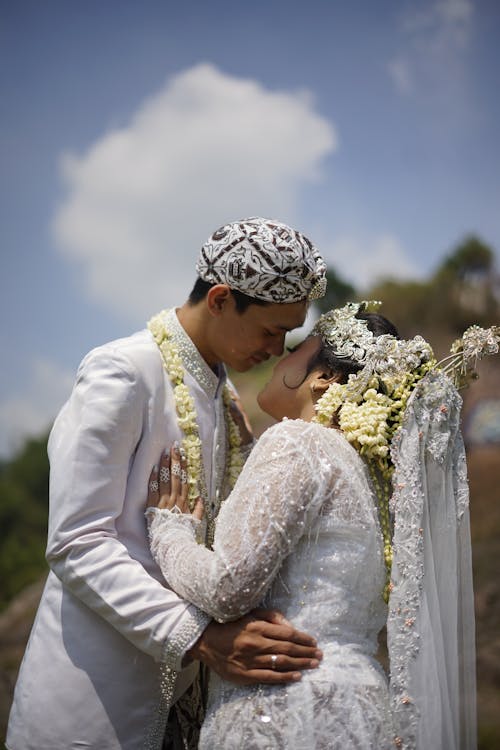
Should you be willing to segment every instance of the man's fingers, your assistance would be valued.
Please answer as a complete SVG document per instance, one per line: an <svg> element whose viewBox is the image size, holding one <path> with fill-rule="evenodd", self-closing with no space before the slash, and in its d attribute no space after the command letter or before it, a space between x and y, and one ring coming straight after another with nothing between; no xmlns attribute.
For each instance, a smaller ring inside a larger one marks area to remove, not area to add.
<svg viewBox="0 0 500 750"><path fill-rule="evenodd" d="M257 684L285 684L300 681L302 677L301 672L294 671L290 672L280 672L269 670L256 669L242 672L240 676L232 675L230 679L234 682L244 685Z"/></svg>
<svg viewBox="0 0 500 750"><path fill-rule="evenodd" d="M301 645L312 646L317 646L317 640L308 634L298 630L277 610L271 610L257 609L252 611L251 616L255 619L254 627L259 630L263 636L278 640L292 641Z"/></svg>
<svg viewBox="0 0 500 750"><path fill-rule="evenodd" d="M270 623L278 625L287 625L293 627L292 625L284 616L279 610L259 608L255 608L251 613L252 617L259 620L264 620Z"/></svg>
<svg viewBox="0 0 500 750"><path fill-rule="evenodd" d="M278 654L267 654L255 657L252 661L252 670L267 671L270 669L276 672L290 672L307 669L316 669L320 663L320 659L305 657L306 658L292 657L282 653Z"/></svg>
<svg viewBox="0 0 500 750"><path fill-rule="evenodd" d="M276 625L263 621L256 621L249 626L249 629L259 633L263 638L274 642L279 641L302 648L317 649L317 644L316 639L307 634L297 630L289 625Z"/></svg>
<svg viewBox="0 0 500 750"><path fill-rule="evenodd" d="M266 654L274 654L293 659L310 659L320 660L323 658L323 654L321 650L316 647L302 645L286 641L269 641L269 643L266 647Z"/></svg>

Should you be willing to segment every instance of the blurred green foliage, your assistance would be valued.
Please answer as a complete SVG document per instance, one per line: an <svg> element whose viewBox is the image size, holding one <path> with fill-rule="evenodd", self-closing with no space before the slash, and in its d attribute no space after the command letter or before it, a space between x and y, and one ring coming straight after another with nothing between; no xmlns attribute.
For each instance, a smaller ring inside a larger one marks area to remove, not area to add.
<svg viewBox="0 0 500 750"><path fill-rule="evenodd" d="M316 306L320 313L326 312L333 308L343 306L348 300L353 300L356 296L356 291L354 287L339 276L334 269L330 268L327 271L327 289L325 295L316 301Z"/></svg>
<svg viewBox="0 0 500 750"><path fill-rule="evenodd" d="M445 331L454 335L462 333L464 329L473 324L488 326L498 323L499 295L498 278L494 263L494 252L475 236L468 236L446 257L428 281L400 281L385 279L374 285L368 292L369 298L382 300L383 304L382 313L395 322L404 337L427 331Z"/></svg>
<svg viewBox="0 0 500 750"><path fill-rule="evenodd" d="M27 585L38 580L47 569L44 555L47 531L49 465L46 451L47 435L36 439L30 439L13 459L0 465L0 527L1 531L0 556L0 609L3 609L10 600Z"/></svg>

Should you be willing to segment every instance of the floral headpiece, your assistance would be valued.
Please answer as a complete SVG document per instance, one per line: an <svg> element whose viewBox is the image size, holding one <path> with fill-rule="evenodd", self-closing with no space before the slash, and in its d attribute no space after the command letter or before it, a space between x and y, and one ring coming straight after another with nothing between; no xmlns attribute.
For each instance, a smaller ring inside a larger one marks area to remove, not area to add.
<svg viewBox="0 0 500 750"><path fill-rule="evenodd" d="M377 336L368 328L366 320L356 317L359 312L380 307L381 301L364 301L359 303L350 302L343 307L322 315L313 328L312 335L319 335L323 341L339 359L351 359L363 367L359 372L350 376L346 388L346 396L355 400L360 399L373 377L381 378L390 387L397 381L404 377L406 373L434 360L434 356L430 345L419 335L410 340L402 340L390 334Z"/></svg>
<svg viewBox="0 0 500 750"><path fill-rule="evenodd" d="M485 329L475 326L468 328L462 337L453 344L450 356L438 363L429 344L420 335L406 341L389 334L375 336L368 328L366 321L355 316L373 306L378 307L381 303L364 301L360 303L351 303L322 315L314 327L311 335L319 335L324 343L339 359L351 359L362 367L357 373L349 375L347 384L333 383L316 404L314 421L329 427L334 417L346 438L367 462L379 500L379 511L384 540L384 551L387 568L389 572L392 558L389 506L393 468L390 451L392 441L403 420L407 403L416 386L426 373L437 368L449 376L458 388L466 384L477 360L486 355L498 353L500 341L500 326Z"/></svg>

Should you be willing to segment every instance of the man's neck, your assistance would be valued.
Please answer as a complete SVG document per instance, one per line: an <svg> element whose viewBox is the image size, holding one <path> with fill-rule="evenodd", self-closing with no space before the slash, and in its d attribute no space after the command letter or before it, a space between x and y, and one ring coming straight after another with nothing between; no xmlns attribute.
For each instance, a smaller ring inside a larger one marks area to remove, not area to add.
<svg viewBox="0 0 500 750"><path fill-rule="evenodd" d="M211 368L217 373L219 369L220 362L213 353L207 340L207 325L206 312L202 304L192 305L187 302L175 310L179 321L184 329L203 358Z"/></svg>

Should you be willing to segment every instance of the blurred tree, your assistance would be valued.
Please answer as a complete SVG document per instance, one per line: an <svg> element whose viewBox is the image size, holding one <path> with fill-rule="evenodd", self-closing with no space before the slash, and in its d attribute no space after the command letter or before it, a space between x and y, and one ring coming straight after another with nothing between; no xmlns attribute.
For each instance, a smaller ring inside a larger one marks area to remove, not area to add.
<svg viewBox="0 0 500 750"><path fill-rule="evenodd" d="M446 257L436 273L450 274L461 281L469 281L478 278L485 279L489 277L493 268L494 262L494 254L490 247L483 243L480 239L472 234L464 239L451 254Z"/></svg>
<svg viewBox="0 0 500 750"><path fill-rule="evenodd" d="M13 597L27 585L39 579L46 570L45 553L47 530L49 464L46 451L47 435L37 439L31 439L10 462L4 462L0 467L0 523L1 533L0 556L0 608L4 607Z"/></svg>
<svg viewBox="0 0 500 750"><path fill-rule="evenodd" d="M422 331L422 321L426 318L429 290L429 284L424 282L408 281L385 280L378 283L367 292L368 299L380 300L383 304L380 312L394 323L398 329L401 336L405 338L411 337Z"/></svg>
<svg viewBox="0 0 500 750"><path fill-rule="evenodd" d="M474 235L466 237L444 260L431 281L431 295L435 316L442 322L459 331L473 324L488 325L493 323L498 314L498 297L496 293L497 278L493 250Z"/></svg>
<svg viewBox="0 0 500 750"><path fill-rule="evenodd" d="M356 290L352 285L341 278L334 269L327 269L327 290L325 296L316 301L316 306L321 314L333 308L343 306L347 301L356 299Z"/></svg>
<svg viewBox="0 0 500 750"><path fill-rule="evenodd" d="M411 336L418 332L437 332L438 338L442 333L455 334L475 323L486 326L497 323L499 314L498 278L494 263L494 252L477 237L468 236L444 260L430 279L422 282L410 281L382 280L369 290L368 297L383 300L383 313L396 323L403 337Z"/></svg>

